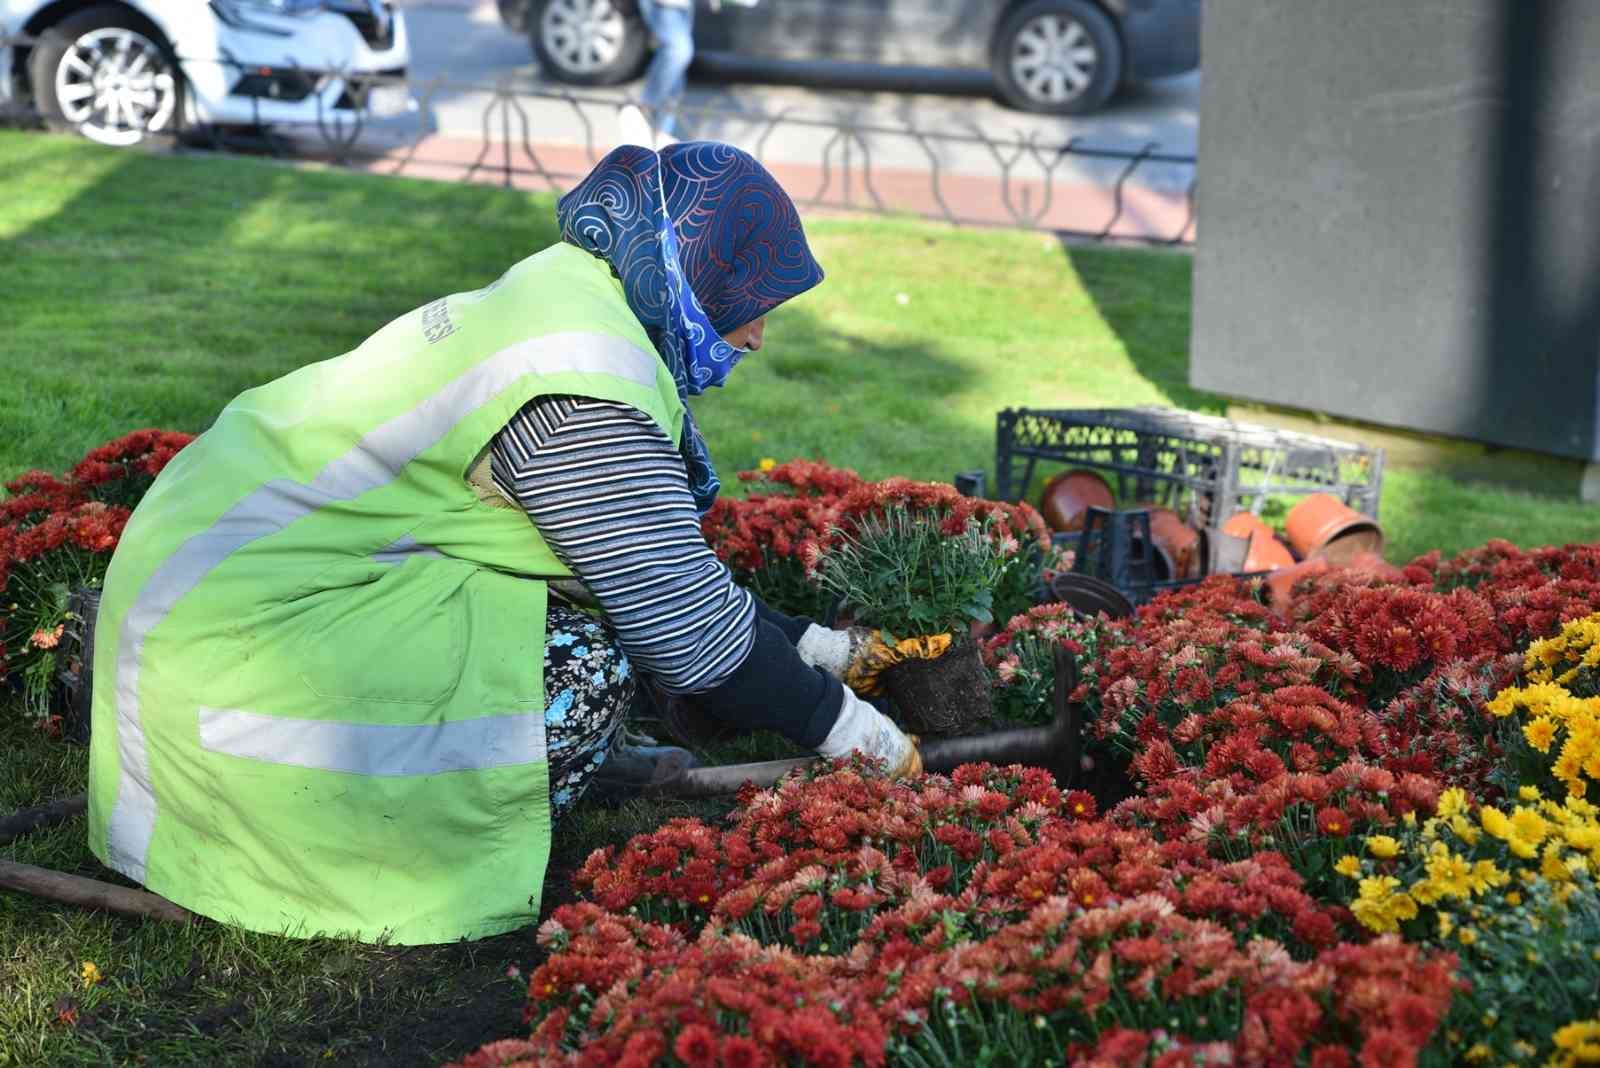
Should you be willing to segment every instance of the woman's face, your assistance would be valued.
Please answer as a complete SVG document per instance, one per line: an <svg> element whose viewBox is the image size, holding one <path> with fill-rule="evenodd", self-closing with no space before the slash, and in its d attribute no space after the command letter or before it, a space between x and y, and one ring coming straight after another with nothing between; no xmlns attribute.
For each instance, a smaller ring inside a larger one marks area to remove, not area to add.
<svg viewBox="0 0 1600 1068"><path fill-rule="evenodd" d="M766 316L765 315L736 328L722 337L731 346L757 351L762 347L764 328Z"/></svg>

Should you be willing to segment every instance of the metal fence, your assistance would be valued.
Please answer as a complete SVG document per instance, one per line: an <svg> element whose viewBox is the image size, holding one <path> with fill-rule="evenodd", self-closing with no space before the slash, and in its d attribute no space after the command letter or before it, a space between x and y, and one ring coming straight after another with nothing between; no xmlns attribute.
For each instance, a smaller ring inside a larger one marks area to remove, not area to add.
<svg viewBox="0 0 1600 1068"><path fill-rule="evenodd" d="M1091 143L1080 137L1052 143L1034 133L996 133L969 120L937 129L885 118L848 102L823 115L789 107L767 112L719 103L684 106L679 119L681 136L727 141L751 152L774 172L802 207L821 211L920 216L958 225L1020 227L1094 241L1176 246L1192 244L1195 234L1196 159L1149 143L1133 147ZM186 121L147 139L192 149L241 152L384 173L493 183L507 187L561 191L574 186L615 143L617 108L629 98L617 92L572 90L509 77L490 84L440 77L424 80L370 73L276 68L270 74L287 96L299 96L297 114L286 116L282 101L260 96L240 97L246 109L225 125ZM20 73L10 71L14 93L0 102L0 118L13 125L45 125ZM401 117L375 115L371 102L401 89L416 105ZM197 63L218 64L240 78L263 71L227 58L179 61L180 78ZM33 38L0 36L0 57L37 43Z"/></svg>

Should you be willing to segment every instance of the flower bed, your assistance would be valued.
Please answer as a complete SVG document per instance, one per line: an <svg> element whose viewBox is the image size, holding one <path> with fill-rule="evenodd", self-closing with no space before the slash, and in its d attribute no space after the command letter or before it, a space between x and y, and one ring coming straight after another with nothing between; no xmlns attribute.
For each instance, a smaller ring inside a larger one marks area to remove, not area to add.
<svg viewBox="0 0 1600 1068"><path fill-rule="evenodd" d="M70 594L78 588L99 585L132 508L172 457L192 439L192 435L158 430L138 430L93 449L64 477L33 470L4 485L6 495L0 499L0 683L19 685L24 710L46 730L58 730L59 718L50 711L50 695L58 668L59 648L68 620Z"/></svg>
<svg viewBox="0 0 1600 1068"><path fill-rule="evenodd" d="M830 599L808 575L819 553L829 544L857 532L863 519L882 518L892 510L904 510L938 526L943 533L960 536L975 521L1001 539L1010 561L993 592L994 613L1001 619L1027 607L1044 570L1053 562L1047 530L1038 512L1027 504L1010 504L961 496L952 486L895 478L876 483L863 480L855 472L812 461L798 460L738 474L754 490L744 499L720 497L701 520L707 541L740 581L777 609L822 620L831 608Z"/></svg>
<svg viewBox="0 0 1600 1068"><path fill-rule="evenodd" d="M747 790L725 826L681 820L591 857L576 879L583 902L558 910L538 936L549 956L530 979L527 1036L485 1047L462 1064L1093 1064L1571 1064L1600 1062L1600 823L1592 783L1600 777L1600 545L1524 551L1496 542L1448 561L1431 554L1386 577L1338 571L1303 578L1278 611L1260 586L1223 577L1163 595L1126 621L1084 620L1050 604L1019 612L984 647L998 705L1019 720L1046 717L1057 645L1075 656L1095 755L1126 760L1133 795L1122 799L1061 791L1041 770L977 766L897 784L852 761L814 768L765 791ZM788 490L722 506L720 549L754 577L784 560L805 584L803 545L840 521L842 499L884 493L816 464L771 471ZM808 515L779 548L756 517Z"/></svg>
<svg viewBox="0 0 1600 1068"><path fill-rule="evenodd" d="M547 956L529 979L528 1035L485 1046L463 1065L1407 1064L1600 1063L1600 807L1600 544L1524 551L1499 541L1447 560L1430 553L1388 577L1345 571L1311 575L1275 603L1260 586L1223 577L1163 595L1125 621L1079 619L1059 605L1027 606L1049 556L1031 509L963 498L947 487L895 479L873 484L820 464L794 463L751 474L759 492L708 513L705 530L721 556L782 609L821 612L809 566L819 551L866 520L902 510L947 533L987 529L1010 559L994 601L1018 609L983 648L997 707L1016 720L1046 719L1058 646L1076 659L1092 757L1126 765L1126 792L1063 791L1042 770L969 764L952 774L894 783L860 760L817 765L767 791L746 790L725 825L683 819L591 856L575 878L582 901L559 909L538 933ZM65 477L33 472L11 482L0 504L0 670L43 724L70 589L98 582L133 505L188 437L143 430L94 450Z"/></svg>

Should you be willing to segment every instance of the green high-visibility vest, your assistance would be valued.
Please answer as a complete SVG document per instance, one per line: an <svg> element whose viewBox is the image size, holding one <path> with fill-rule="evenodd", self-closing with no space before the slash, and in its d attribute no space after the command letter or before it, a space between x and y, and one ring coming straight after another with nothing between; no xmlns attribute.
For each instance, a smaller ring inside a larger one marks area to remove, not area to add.
<svg viewBox="0 0 1600 1068"><path fill-rule="evenodd" d="M97 627L89 799L90 848L106 864L193 912L254 930L302 935L326 933L412 944L481 937L522 926L536 917L551 838L542 674L547 579L570 575L522 512L487 505L465 477L493 437L531 397L565 393L624 403L649 414L676 442L684 415L675 387L605 262L561 244L522 261L486 289L439 299L390 323L353 351L242 394L163 471L128 523L106 578Z"/></svg>

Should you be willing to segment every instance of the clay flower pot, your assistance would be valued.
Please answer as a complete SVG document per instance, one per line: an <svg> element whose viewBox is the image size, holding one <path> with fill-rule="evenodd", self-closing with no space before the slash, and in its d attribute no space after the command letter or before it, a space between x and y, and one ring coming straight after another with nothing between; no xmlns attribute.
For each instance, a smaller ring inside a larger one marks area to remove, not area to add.
<svg viewBox="0 0 1600 1068"><path fill-rule="evenodd" d="M1187 524L1171 509L1152 504L1143 504L1134 506L1148 511L1151 527L1151 535L1159 555L1165 559L1170 579L1196 578L1200 573L1201 555L1201 542L1199 533Z"/></svg>
<svg viewBox="0 0 1600 1068"><path fill-rule="evenodd" d="M1244 570L1250 572L1275 570L1293 565L1295 561L1288 548L1278 542L1272 529L1258 517L1247 511L1241 511L1230 517L1221 527L1223 533L1250 540L1250 545L1244 561Z"/></svg>
<svg viewBox="0 0 1600 1068"><path fill-rule="evenodd" d="M1095 472L1084 469L1072 469L1056 475L1047 482L1041 497L1040 511L1048 526L1054 531L1074 531L1082 528L1087 508L1092 506L1110 510L1114 508L1114 496L1107 481Z"/></svg>
<svg viewBox="0 0 1600 1068"><path fill-rule="evenodd" d="M1292 600L1292 591L1294 584L1304 578L1308 578L1323 574L1331 569L1328 561L1320 557L1311 557L1299 563L1278 570L1265 581L1269 591L1273 609L1280 615L1287 617Z"/></svg>
<svg viewBox="0 0 1600 1068"><path fill-rule="evenodd" d="M1381 555L1384 538L1381 528L1373 519L1352 509L1330 494L1320 493L1307 496L1293 507L1286 518L1286 531L1290 544L1304 558L1319 557L1336 566L1346 566L1363 554Z"/></svg>

